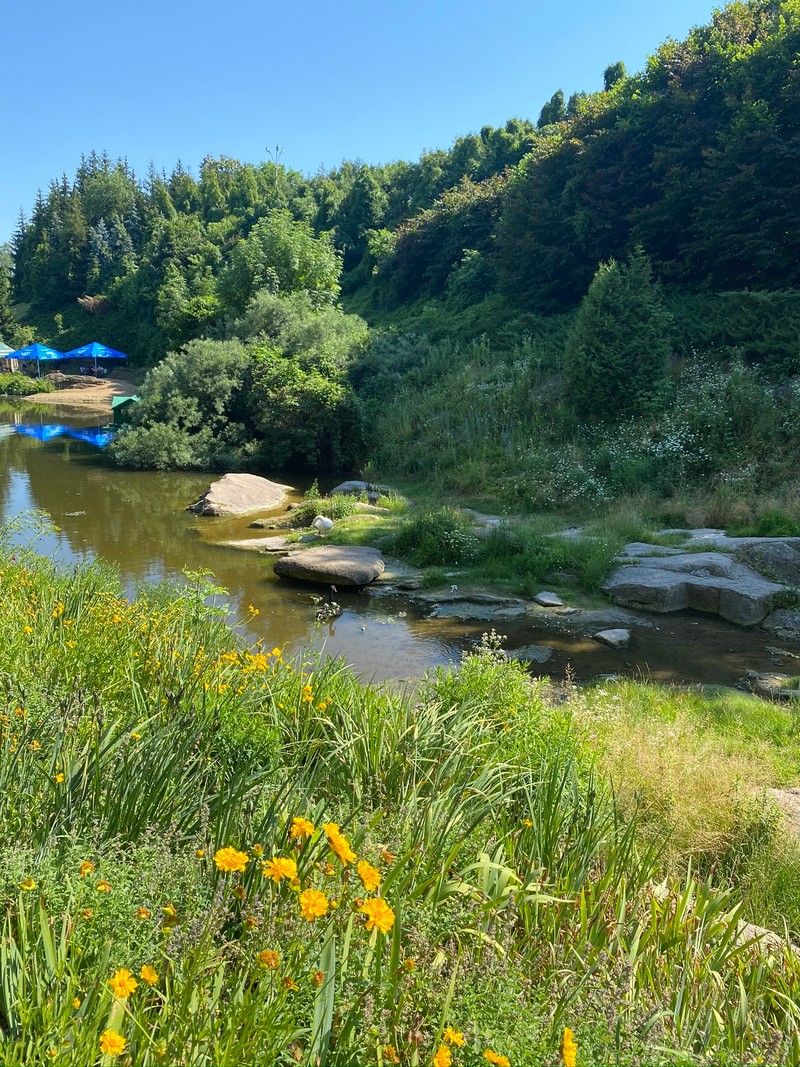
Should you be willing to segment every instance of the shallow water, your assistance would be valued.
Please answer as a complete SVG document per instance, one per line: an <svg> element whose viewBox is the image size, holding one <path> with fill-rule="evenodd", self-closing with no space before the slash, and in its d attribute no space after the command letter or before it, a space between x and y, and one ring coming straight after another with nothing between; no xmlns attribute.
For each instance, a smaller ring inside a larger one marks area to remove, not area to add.
<svg viewBox="0 0 800 1067"><path fill-rule="evenodd" d="M491 624L429 618L402 597L376 596L340 589L336 597L344 609L341 617L323 625L315 621L312 586L275 579L271 557L221 546L218 542L266 534L248 529L253 516L233 519L200 517L184 509L206 490L210 480L207 474L121 471L106 464L98 448L63 434L45 442L18 432L20 423L39 427L57 422L74 427L98 427L102 419L81 418L60 409L5 405L0 410L0 516L4 522L29 509L45 510L59 529L36 542L37 551L66 563L97 557L116 565L129 592L140 582L182 578L183 569L213 571L215 582L229 591L225 599L233 622L250 638L285 647L294 654L312 648L345 658L365 680L416 678L427 668L456 661L464 648L471 647ZM535 672L562 678L569 664L578 680L605 673L637 674L664 682L709 682L732 685L749 670L776 670L776 659L765 650L767 645L799 649L758 631L743 630L703 616L650 616L654 629L636 629L632 648L616 653L583 634L571 636L533 627L530 621L494 625L508 637L507 648L543 643L555 649L552 658ZM277 474L276 480L296 485L292 499L299 499L308 482ZM260 613L243 624L251 604ZM777 668L794 673L795 660Z"/></svg>

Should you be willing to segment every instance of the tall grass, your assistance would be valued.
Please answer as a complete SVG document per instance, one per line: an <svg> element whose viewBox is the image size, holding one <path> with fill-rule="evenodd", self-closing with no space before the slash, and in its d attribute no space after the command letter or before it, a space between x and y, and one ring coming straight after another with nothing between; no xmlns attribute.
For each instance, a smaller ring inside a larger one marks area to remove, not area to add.
<svg viewBox="0 0 800 1067"><path fill-rule="evenodd" d="M8 1064L182 1063L430 1064L444 1045L454 1064L476 1067L488 1050L517 1064L557 1060L563 1026L574 1029L582 1062L797 1061L798 1010L792 992L800 967L791 950L762 955L737 940L743 904L737 890L686 870L670 872L662 845L642 834L641 815L620 805L587 745L580 704L548 702L544 685L504 658L492 637L458 669L430 674L414 697L361 686L340 663L316 660L288 662L279 649L244 648L206 602L207 582L124 601L109 570L94 565L65 573L27 553L5 554L0 618L6 639L0 666L0 886L6 903L0 947L0 1058Z"/></svg>

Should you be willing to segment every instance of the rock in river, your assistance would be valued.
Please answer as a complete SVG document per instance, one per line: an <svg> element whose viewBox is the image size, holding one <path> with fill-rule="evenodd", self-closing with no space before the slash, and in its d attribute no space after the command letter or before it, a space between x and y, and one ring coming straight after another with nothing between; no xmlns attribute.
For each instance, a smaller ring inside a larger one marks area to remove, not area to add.
<svg viewBox="0 0 800 1067"><path fill-rule="evenodd" d="M197 502L186 509L205 515L221 515L232 516L273 509L278 507L286 500L286 491L291 488L251 474L226 474L219 480L211 484L206 492Z"/></svg>
<svg viewBox="0 0 800 1067"><path fill-rule="evenodd" d="M331 583L344 586L365 586L383 573L385 565L382 554L374 548L330 545L317 547L293 553L277 561L273 568L276 575L324 584Z"/></svg>

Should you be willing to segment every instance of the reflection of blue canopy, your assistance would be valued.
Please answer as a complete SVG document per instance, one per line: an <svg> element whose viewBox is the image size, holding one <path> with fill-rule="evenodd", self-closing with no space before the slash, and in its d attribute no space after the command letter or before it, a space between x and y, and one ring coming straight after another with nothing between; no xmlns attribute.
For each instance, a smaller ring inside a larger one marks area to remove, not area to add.
<svg viewBox="0 0 800 1067"><path fill-rule="evenodd" d="M65 356L78 359L93 359L96 368L98 358L103 359L127 359L128 355L119 351L97 342L93 342L70 351Z"/></svg>
<svg viewBox="0 0 800 1067"><path fill-rule="evenodd" d="M103 428L90 428L76 429L68 428L66 433L70 436L101 448L106 446L114 437L114 431Z"/></svg>
<svg viewBox="0 0 800 1067"><path fill-rule="evenodd" d="M25 424L14 427L17 433L23 434L37 439L43 441L48 441L54 438L70 431L71 427L61 424L47 424L41 425Z"/></svg>
<svg viewBox="0 0 800 1067"><path fill-rule="evenodd" d="M38 343L36 343L12 352L3 357L8 359L31 360L36 360L38 366L42 360L60 360L67 357L61 352Z"/></svg>

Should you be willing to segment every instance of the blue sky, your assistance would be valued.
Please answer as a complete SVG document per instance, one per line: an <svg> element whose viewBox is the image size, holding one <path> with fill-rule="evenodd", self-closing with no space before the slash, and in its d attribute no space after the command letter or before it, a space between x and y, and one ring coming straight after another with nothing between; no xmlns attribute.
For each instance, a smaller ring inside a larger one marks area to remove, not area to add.
<svg viewBox="0 0 800 1067"><path fill-rule="evenodd" d="M309 174L352 158L374 163L417 158L425 148L447 148L457 136L516 117L535 119L555 89L592 91L601 87L603 68L621 58L630 72L638 71L665 37L682 38L693 25L706 23L716 4L705 0L577 0L560 4L538 0L397 0L393 3L248 0L230 2L147 0L125 5L86 0L6 3L3 18L4 156L0 179L0 243L10 237L21 206L28 213L38 190L65 172L72 179L81 156L95 150L126 158L143 178L150 162L169 171L179 158L193 173L207 154L257 162L267 159L266 146L284 148L280 162Z"/></svg>

